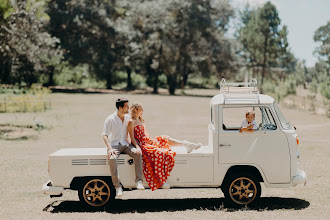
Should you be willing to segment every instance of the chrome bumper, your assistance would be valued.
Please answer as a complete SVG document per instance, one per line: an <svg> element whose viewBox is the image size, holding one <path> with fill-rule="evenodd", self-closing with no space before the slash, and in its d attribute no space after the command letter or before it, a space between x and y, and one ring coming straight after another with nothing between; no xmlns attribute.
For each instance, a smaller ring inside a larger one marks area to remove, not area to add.
<svg viewBox="0 0 330 220"><path fill-rule="evenodd" d="M61 194L64 190L64 188L62 187L53 186L50 180L44 184L42 188L43 193L47 195L54 196L56 196L61 195Z"/></svg>
<svg viewBox="0 0 330 220"><path fill-rule="evenodd" d="M295 186L299 184L303 184L303 182L305 186L307 181L307 176L305 172L301 170L299 170L293 178L292 181L292 185Z"/></svg>

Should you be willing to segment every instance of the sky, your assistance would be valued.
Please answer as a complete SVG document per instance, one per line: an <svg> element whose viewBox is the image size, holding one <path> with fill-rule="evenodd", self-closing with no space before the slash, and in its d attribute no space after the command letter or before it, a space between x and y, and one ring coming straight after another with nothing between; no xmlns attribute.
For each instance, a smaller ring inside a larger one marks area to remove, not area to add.
<svg viewBox="0 0 330 220"><path fill-rule="evenodd" d="M317 47L321 44L314 42L313 37L315 32L320 26L324 26L330 19L330 0L270 0L277 8L282 25L287 25L288 29L288 39L290 48L295 57L301 60L306 60L306 67L313 67L318 59L313 53L316 47ZM261 6L267 2L267 0L231 0L233 6L237 8L243 8L248 2L252 7L257 7Z"/></svg>

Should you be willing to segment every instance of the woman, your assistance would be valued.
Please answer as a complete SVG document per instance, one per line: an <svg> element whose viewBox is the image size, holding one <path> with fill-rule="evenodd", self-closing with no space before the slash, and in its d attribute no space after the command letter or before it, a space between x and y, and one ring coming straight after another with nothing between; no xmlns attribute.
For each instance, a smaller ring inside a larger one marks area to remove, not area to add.
<svg viewBox="0 0 330 220"><path fill-rule="evenodd" d="M187 141L181 141L171 138L167 136L159 136L151 139L146 129L142 115L143 115L143 109L142 105L137 103L133 103L131 107L131 119L128 125L128 129L133 145L141 149L143 157L143 170L144 174L149 186L153 191L161 187L166 188L170 188L169 184L166 183L166 181L174 165L174 157L177 153L172 151L171 150L170 146L177 146L182 145L186 147L189 154L193 149L199 148L202 144L197 144L191 143Z"/></svg>

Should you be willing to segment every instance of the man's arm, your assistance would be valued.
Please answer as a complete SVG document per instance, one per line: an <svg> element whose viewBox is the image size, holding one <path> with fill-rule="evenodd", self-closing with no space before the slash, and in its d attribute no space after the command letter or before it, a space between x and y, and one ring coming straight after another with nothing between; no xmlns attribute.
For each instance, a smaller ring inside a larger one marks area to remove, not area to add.
<svg viewBox="0 0 330 220"><path fill-rule="evenodd" d="M116 155L116 153L112 147L111 146L111 145L108 140L108 136L107 135L103 135L103 140L107 147L108 156L109 160L111 155Z"/></svg>

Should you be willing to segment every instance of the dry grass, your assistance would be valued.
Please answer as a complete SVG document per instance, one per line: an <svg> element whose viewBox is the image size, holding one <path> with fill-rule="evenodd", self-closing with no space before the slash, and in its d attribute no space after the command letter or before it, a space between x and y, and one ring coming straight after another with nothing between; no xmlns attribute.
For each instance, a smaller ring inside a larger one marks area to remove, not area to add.
<svg viewBox="0 0 330 220"><path fill-rule="evenodd" d="M126 192L116 207L101 211L84 209L79 205L77 191L65 191L64 196L60 198L50 198L42 194L41 187L48 179L47 167L48 155L61 148L74 147L103 147L101 132L104 120L107 116L115 110L114 103L115 99L123 95L109 94L51 94L53 106L50 111L39 113L12 113L0 114L0 124L32 124L37 120L49 129L39 131L37 140L13 141L0 140L0 187L3 191L0 200L0 216L4 219L129 219L263 219L329 219L330 189L329 158L330 154L329 141L330 120L324 117L291 109L283 109L286 116L296 127L300 140L301 163L309 178L306 186L284 189L273 189L263 188L262 197L259 204L252 208L239 210L227 209L222 206L224 199L220 189L180 189L149 191L150 190ZM208 139L207 125L209 118L209 105L210 98L150 95L124 95L131 101L137 101L144 104L144 113L151 136L166 134L179 139L186 139L206 144Z"/></svg>

